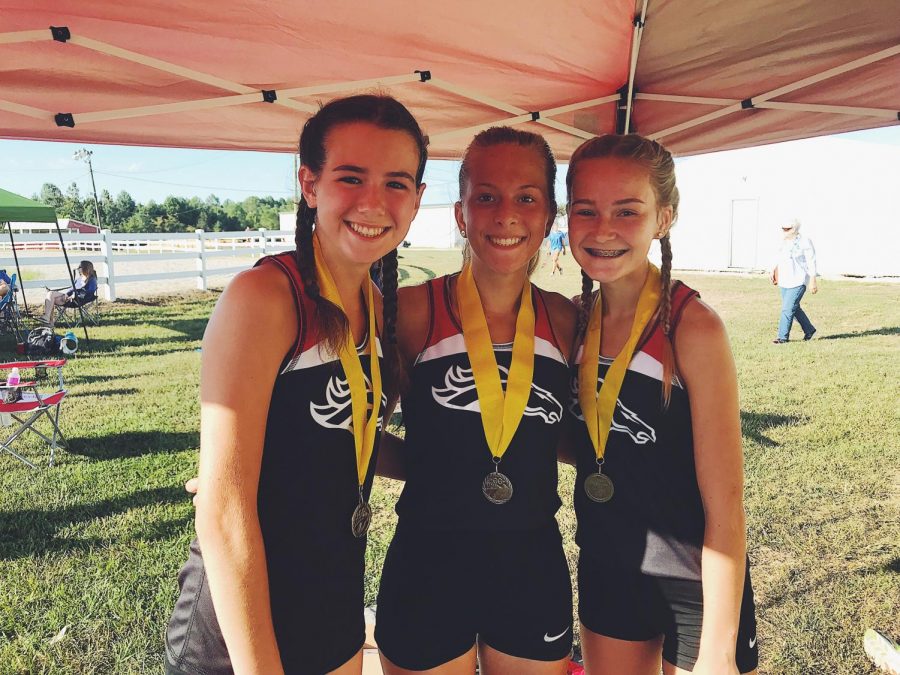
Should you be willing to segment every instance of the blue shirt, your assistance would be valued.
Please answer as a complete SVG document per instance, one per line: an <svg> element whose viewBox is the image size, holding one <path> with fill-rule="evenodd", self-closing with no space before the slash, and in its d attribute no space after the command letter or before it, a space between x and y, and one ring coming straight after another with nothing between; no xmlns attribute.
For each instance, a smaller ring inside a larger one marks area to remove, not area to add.
<svg viewBox="0 0 900 675"><path fill-rule="evenodd" d="M566 233L558 231L550 232L549 239L551 251L562 250L568 242Z"/></svg>

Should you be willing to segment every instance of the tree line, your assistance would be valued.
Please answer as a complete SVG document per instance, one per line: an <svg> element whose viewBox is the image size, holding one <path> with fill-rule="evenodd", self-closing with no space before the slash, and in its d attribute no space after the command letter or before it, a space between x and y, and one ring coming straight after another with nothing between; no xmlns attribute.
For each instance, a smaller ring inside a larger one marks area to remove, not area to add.
<svg viewBox="0 0 900 675"><path fill-rule="evenodd" d="M279 230L279 212L295 211L293 200L251 196L239 202L228 199L223 201L213 194L204 199L168 196L161 202L151 200L144 204L137 203L127 191L121 191L114 199L106 189L99 194L99 210L103 228L118 232L155 233L193 232L196 228L211 231L236 231L261 228ZM80 195L77 184L71 183L64 193L56 184L45 183L34 199L54 208L59 218L70 218L97 225L95 200L93 194Z"/></svg>

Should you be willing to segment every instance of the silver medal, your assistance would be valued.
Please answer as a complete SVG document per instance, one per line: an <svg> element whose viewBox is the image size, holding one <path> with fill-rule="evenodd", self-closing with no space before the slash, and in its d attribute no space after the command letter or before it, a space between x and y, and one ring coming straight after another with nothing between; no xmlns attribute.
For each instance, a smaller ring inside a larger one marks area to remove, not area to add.
<svg viewBox="0 0 900 675"><path fill-rule="evenodd" d="M600 473L593 473L587 477L584 483L584 488L587 495L592 501L599 503L608 502L613 497L614 491L614 486L612 481L607 475Z"/></svg>
<svg viewBox="0 0 900 675"><path fill-rule="evenodd" d="M482 490L486 498L491 502L495 504L503 504L510 500L513 493L513 487L508 477L496 470L488 474L483 481Z"/></svg>
<svg viewBox="0 0 900 675"><path fill-rule="evenodd" d="M372 509L365 501L361 500L354 510L351 519L351 530L353 535L359 539L365 536L371 522L372 514Z"/></svg>

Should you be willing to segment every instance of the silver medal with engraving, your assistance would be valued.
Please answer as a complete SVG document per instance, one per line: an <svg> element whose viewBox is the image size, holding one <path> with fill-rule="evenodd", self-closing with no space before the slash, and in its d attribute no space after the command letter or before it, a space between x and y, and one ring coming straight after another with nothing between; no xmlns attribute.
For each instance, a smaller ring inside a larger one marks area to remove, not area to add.
<svg viewBox="0 0 900 675"><path fill-rule="evenodd" d="M598 472L588 476L584 483L584 488L587 495L592 501L599 503L605 503L612 499L614 492L614 486L612 481L607 475Z"/></svg>
<svg viewBox="0 0 900 675"><path fill-rule="evenodd" d="M372 510L368 503L361 499L354 511L351 518L351 530L353 535L359 539L365 536L370 525L372 516Z"/></svg>
<svg viewBox="0 0 900 675"><path fill-rule="evenodd" d="M483 493L488 500L495 504L503 504L507 502L511 499L513 492L513 487L510 478L496 470L487 475L483 481L482 488Z"/></svg>

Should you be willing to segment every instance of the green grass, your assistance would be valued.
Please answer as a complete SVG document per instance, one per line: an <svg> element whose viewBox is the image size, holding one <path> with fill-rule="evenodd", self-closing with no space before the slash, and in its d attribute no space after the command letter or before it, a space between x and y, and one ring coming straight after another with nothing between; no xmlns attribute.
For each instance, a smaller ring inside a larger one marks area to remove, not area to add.
<svg viewBox="0 0 900 675"><path fill-rule="evenodd" d="M94 351L72 360L66 370L70 394L63 407L62 426L73 446L52 469L32 470L0 454L0 673L161 673L161 637L175 598L177 572L185 558L193 528L191 504L180 485L197 470L199 346L203 328L218 294L198 292L153 300L122 301L106 306L103 325L91 331ZM862 632L869 625L900 637L900 432L897 415L900 332L900 285L822 281L820 293L804 301L822 339L772 346L778 309L777 293L764 278L682 274L726 319L736 356L742 390L749 537L760 624L761 672L771 674L855 674L873 672L861 650ZM400 487L395 482L378 479L373 500L376 510L367 556L367 602L374 602L381 565L395 522L392 508ZM402 250L405 284L458 268L457 253ZM537 284L574 296L580 285L570 257L565 276L550 278L544 269L535 275ZM575 562L574 515L567 505L559 514L570 562ZM574 472L561 470L560 492L569 503ZM45 456L37 443L28 442L25 453L34 460ZM64 626L65 637L50 643Z"/></svg>

